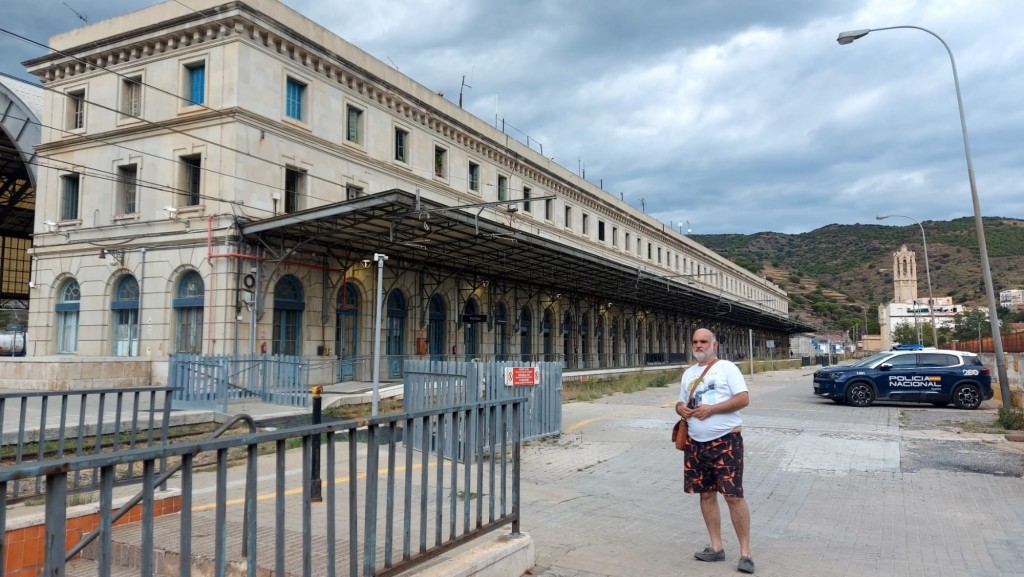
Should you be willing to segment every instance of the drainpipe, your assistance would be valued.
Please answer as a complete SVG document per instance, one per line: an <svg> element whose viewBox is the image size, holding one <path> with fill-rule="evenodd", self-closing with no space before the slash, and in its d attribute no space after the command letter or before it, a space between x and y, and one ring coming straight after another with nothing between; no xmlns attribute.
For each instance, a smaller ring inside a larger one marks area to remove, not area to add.
<svg viewBox="0 0 1024 577"><path fill-rule="evenodd" d="M141 353L142 327L144 317L143 298L145 293L144 288L146 257L147 248L143 247L140 249L141 257L141 266L139 282L138 320L138 327L137 346L136 357Z"/></svg>

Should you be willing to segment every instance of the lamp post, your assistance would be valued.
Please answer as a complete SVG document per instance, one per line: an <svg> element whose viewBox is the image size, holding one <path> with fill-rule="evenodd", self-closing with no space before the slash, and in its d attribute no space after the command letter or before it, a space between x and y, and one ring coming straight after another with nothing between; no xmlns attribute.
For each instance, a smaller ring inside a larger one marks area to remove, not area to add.
<svg viewBox="0 0 1024 577"><path fill-rule="evenodd" d="M875 31L899 29L916 29L930 34L942 43L950 58L961 127L974 213L974 217L984 280L990 312L990 327L992 334L995 358L1003 406L1005 408L1012 408L1008 379L1001 341L999 322L996 313L997 307L991 274L980 206L977 190L962 99L955 61L953 54L947 43L936 33L922 27L906 25L872 29L866 29L843 32L838 35L837 42L841 45L846 45Z"/></svg>
<svg viewBox="0 0 1024 577"><path fill-rule="evenodd" d="M876 220L883 220L892 217L904 218L912 221L918 225L921 231L924 250L924 254L926 270L926 275L928 287L929 305L929 309L932 327L933 339L933 346L938 347L937 328L934 312L934 301L932 291L927 243L925 232L922 224L917 220L905 215L897 215L877 214ZM915 319L916 317L916 309L915 311Z"/></svg>
<svg viewBox="0 0 1024 577"><path fill-rule="evenodd" d="M378 416L379 398L380 368L380 350L383 296L383 274L384 262L389 258L384 254L376 252L373 256L373 261L377 263L376 302L376 306L374 332L374 346L372 376L373 382L372 405L372 416Z"/></svg>

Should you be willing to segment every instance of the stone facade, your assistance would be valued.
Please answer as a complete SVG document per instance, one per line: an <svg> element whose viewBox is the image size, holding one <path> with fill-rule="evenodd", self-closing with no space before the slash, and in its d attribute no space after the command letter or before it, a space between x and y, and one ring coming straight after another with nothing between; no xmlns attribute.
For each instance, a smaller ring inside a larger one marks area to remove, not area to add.
<svg viewBox="0 0 1024 577"><path fill-rule="evenodd" d="M49 44L74 58L54 53L25 63L46 86L41 154L52 166L41 173L36 214L30 356L145 358L153 360L158 382L169 353L233 354L290 349L301 356L364 356L370 354L376 281L368 254L335 253L315 262L272 251L239 235L241 224L310 210L394 190L408 191L445 206L460 207L486 221L506 224L566 247L664 278L667 286L686 283L733 306L754 307L781 328L756 330L757 342L786 340L787 298L781 288L717 255L584 180L277 1L221 2L196 0L187 8L169 1L53 37ZM507 344L506 354L632 355L640 363L645 352L682 353L692 326L713 323L734 351L746 352L747 326L726 316L702 318L652 303L643 308L550 294L543 278L516 279L531 297L513 302L485 281L466 283L464 276L447 276L425 290L421 275L430 262L404 262L386 266L384 299L400 294L409 316L394 344L401 355L422 354L417 345L429 333L430 299L439 296L444 320L443 352L486 357ZM472 330L460 322L470 303L488 322ZM529 316L538 335L522 341L516 323ZM538 328L570 326L574 332L567 340ZM496 309L506 305L508 327L495 328Z"/></svg>

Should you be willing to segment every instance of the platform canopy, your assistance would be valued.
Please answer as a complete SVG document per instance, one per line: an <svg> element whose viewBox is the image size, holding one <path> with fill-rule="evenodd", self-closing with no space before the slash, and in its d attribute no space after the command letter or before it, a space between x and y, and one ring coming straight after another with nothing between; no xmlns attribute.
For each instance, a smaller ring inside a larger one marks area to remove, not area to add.
<svg viewBox="0 0 1024 577"><path fill-rule="evenodd" d="M27 309L31 262L28 253L31 243L35 209L35 193L38 169L36 161L35 148L40 142L40 118L42 106L42 89L7 77L0 77L0 309Z"/></svg>
<svg viewBox="0 0 1024 577"><path fill-rule="evenodd" d="M813 329L756 303L740 300L694 278L637 266L626 259L616 260L577 246L569 246L543 236L478 217L484 208L506 209L508 202L485 203L456 207L445 206L419 198L413 193L397 189L307 210L241 224L241 233L250 242L262 246L270 258L335 263L346 266L372 258L373 253L388 254L387 267L408 268L427 267L498 283L543 286L545 291L642 310L653 309L783 333L802 332Z"/></svg>

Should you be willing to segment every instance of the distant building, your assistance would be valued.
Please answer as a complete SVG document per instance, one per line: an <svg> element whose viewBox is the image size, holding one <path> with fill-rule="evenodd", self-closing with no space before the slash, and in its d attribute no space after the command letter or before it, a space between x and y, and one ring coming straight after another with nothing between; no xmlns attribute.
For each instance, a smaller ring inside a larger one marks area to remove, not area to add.
<svg viewBox="0 0 1024 577"><path fill-rule="evenodd" d="M900 251L893 253L893 280L894 298L892 302L879 306L879 320L881 336L881 349L886 350L892 347L891 333L898 325L906 323L924 332L926 323L931 323L933 318L937 328L952 327L955 315L966 312L969 308L956 304L951 297L936 297L930 300L918 295L916 256L914 252L907 249L906 245L901 245Z"/></svg>
<svg viewBox="0 0 1024 577"><path fill-rule="evenodd" d="M1024 289L1010 289L1000 291L999 296L999 305L1015 311L1024 309Z"/></svg>

